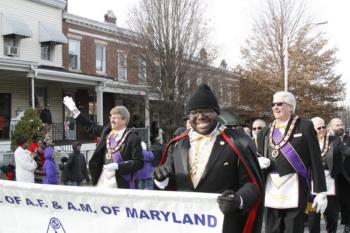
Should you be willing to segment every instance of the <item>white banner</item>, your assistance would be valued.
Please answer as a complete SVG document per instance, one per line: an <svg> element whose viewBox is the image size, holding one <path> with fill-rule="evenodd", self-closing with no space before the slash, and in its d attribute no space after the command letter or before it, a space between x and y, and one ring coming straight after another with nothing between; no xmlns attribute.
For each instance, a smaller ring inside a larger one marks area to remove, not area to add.
<svg viewBox="0 0 350 233"><path fill-rule="evenodd" d="M218 194L160 191L153 191L118 189L101 189L94 187L80 187L32 184L0 180L0 233L103 233L149 233L168 233L172 232L181 233L195 232L206 233L221 232L223 219L216 200Z"/></svg>

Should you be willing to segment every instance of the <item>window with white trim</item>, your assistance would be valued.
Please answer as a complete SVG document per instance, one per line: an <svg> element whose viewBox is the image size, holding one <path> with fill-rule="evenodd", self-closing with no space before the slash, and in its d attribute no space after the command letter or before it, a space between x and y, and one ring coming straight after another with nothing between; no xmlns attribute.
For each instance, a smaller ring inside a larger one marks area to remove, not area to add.
<svg viewBox="0 0 350 233"><path fill-rule="evenodd" d="M96 44L96 72L103 73L107 72L106 71L106 48L105 46L100 44Z"/></svg>
<svg viewBox="0 0 350 233"><path fill-rule="evenodd" d="M127 54L123 52L118 52L118 80L122 81L126 81L127 79Z"/></svg>
<svg viewBox="0 0 350 233"><path fill-rule="evenodd" d="M15 35L10 35L12 36L4 36L4 55L11 56L18 56L19 52L18 47L19 41L17 40Z"/></svg>
<svg viewBox="0 0 350 233"><path fill-rule="evenodd" d="M80 41L78 40L73 39L69 39L69 67L70 69L79 70L80 68Z"/></svg>
<svg viewBox="0 0 350 233"><path fill-rule="evenodd" d="M51 61L53 60L54 44L50 42L42 42L41 45L41 59L44 60Z"/></svg>
<svg viewBox="0 0 350 233"><path fill-rule="evenodd" d="M141 55L138 59L138 71L139 81L142 82L146 82L147 74L146 63L146 59L142 56Z"/></svg>

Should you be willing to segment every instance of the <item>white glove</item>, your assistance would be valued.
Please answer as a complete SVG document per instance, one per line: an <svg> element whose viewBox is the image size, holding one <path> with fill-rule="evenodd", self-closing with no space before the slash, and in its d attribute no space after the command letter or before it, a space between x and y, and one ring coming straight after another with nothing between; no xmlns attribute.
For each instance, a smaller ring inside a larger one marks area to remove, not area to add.
<svg viewBox="0 0 350 233"><path fill-rule="evenodd" d="M271 163L270 159L263 157L258 157L258 161L261 169L265 169L269 167Z"/></svg>
<svg viewBox="0 0 350 233"><path fill-rule="evenodd" d="M73 97L66 96L63 98L63 102L68 109L72 112L73 112L74 116L72 117L76 118L80 113L80 112L77 108L75 103L72 98Z"/></svg>
<svg viewBox="0 0 350 233"><path fill-rule="evenodd" d="M111 164L104 165L103 168L104 169L109 171L113 171L118 170L119 166L118 163L109 163Z"/></svg>
<svg viewBox="0 0 350 233"><path fill-rule="evenodd" d="M323 214L324 213L327 206L327 196L326 192L321 192L323 193L318 193L315 197L312 206L312 208L315 208L316 206L316 212L319 213Z"/></svg>

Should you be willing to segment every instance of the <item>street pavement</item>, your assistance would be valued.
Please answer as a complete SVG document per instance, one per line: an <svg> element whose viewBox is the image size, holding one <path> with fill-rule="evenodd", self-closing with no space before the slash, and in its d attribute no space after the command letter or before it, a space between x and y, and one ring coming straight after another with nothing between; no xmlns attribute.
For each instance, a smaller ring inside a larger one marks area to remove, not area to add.
<svg viewBox="0 0 350 233"><path fill-rule="evenodd" d="M326 228L325 222L323 218L321 221L321 233L327 233ZM337 233L342 233L344 228L344 225L340 225L340 221L339 220L337 231ZM309 233L309 229L308 229L307 225L305 225L304 232L305 233ZM264 224L261 232L264 233L265 233L265 227Z"/></svg>

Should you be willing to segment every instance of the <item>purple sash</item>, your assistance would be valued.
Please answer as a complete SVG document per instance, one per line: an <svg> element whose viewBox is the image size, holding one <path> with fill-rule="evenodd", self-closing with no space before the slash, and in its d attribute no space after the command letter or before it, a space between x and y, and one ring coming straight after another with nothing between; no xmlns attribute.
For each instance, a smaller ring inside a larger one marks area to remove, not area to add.
<svg viewBox="0 0 350 233"><path fill-rule="evenodd" d="M134 189L135 189L135 184L133 178L132 180L132 175L122 175L122 178L129 183L129 188ZM118 151L117 151L112 154L113 161L119 164L120 164L124 162L122 158L121 153ZM112 135L110 139L110 147L115 147L117 143L114 136Z"/></svg>
<svg viewBox="0 0 350 233"><path fill-rule="evenodd" d="M311 179L310 174L303 163L298 154L294 149L290 143L288 141L280 150L285 157L297 173L303 177L307 184L310 191ZM276 144L280 143L283 138L283 136L280 131L279 129L275 128L273 132L273 140Z"/></svg>

